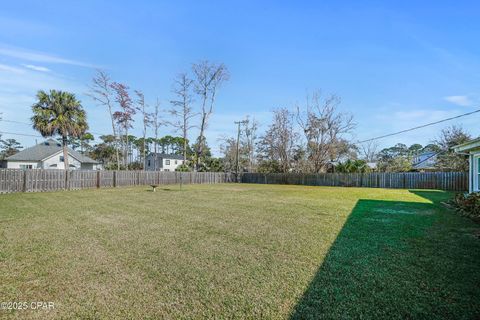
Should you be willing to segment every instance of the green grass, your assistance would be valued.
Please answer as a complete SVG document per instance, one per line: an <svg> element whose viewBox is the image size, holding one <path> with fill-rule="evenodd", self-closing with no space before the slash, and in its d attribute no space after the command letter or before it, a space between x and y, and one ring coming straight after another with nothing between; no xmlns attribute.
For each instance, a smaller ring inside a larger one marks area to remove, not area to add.
<svg viewBox="0 0 480 320"><path fill-rule="evenodd" d="M88 318L112 319L145 318L284 318L303 319L307 318L470 319L480 317L480 254L479 225L445 210L439 203L452 196L448 192L428 191L234 184L185 186L181 192L177 186L161 187L154 193L143 187L45 193L0 195L0 301L54 301L55 309L48 311L0 311L0 318Z"/></svg>

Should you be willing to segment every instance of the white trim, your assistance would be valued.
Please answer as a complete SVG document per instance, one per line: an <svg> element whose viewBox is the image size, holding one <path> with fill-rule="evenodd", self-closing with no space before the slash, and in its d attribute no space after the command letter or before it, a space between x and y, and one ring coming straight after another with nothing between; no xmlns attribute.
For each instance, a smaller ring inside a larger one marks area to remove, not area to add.
<svg viewBox="0 0 480 320"><path fill-rule="evenodd" d="M480 154L472 154L473 165L472 166L472 191L475 192L479 192L480 190Z"/></svg>
<svg viewBox="0 0 480 320"><path fill-rule="evenodd" d="M41 160L39 160L43 162L46 161L48 159L49 159L57 155L63 155L63 150L61 150L57 152L52 154L49 156L48 156ZM84 163L78 159L78 158L74 156L67 150L67 154L74 159L81 163Z"/></svg>
<svg viewBox="0 0 480 320"><path fill-rule="evenodd" d="M480 138L478 138L465 143L461 144L453 147L454 151L458 153L461 152L467 152L476 149L480 148Z"/></svg>

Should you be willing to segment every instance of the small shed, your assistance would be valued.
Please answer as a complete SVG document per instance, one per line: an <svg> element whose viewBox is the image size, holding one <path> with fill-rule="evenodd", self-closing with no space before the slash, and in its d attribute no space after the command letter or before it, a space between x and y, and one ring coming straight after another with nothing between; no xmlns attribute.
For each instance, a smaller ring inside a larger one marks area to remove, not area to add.
<svg viewBox="0 0 480 320"><path fill-rule="evenodd" d="M469 192L480 192L480 138L478 138L465 143L461 144L454 147L453 148L456 153L468 155L469 157Z"/></svg>

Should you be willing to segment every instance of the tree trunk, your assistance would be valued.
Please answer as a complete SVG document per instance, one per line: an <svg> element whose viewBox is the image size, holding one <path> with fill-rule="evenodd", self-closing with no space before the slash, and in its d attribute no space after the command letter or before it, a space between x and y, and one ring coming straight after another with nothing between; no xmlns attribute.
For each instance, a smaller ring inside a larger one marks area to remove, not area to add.
<svg viewBox="0 0 480 320"><path fill-rule="evenodd" d="M183 151L183 156L184 164L186 164L186 155L187 149L186 151L187 147L187 141L185 135L184 136Z"/></svg>
<svg viewBox="0 0 480 320"><path fill-rule="evenodd" d="M115 142L114 143L116 154L117 170L120 170L120 162L119 149L117 133L115 127L114 119L111 107L109 103L108 107L111 119L112 129Z"/></svg>
<svg viewBox="0 0 480 320"><path fill-rule="evenodd" d="M206 118L206 114L205 113L202 115L202 119L201 123L199 136L197 150L197 157L195 167L198 172L200 161L201 156L203 153L204 134L205 128Z"/></svg>
<svg viewBox="0 0 480 320"><path fill-rule="evenodd" d="M145 170L146 166L146 147L145 136L144 134L143 143L143 170Z"/></svg>
<svg viewBox="0 0 480 320"><path fill-rule="evenodd" d="M156 167L157 161L157 135L158 137L157 131L155 135L154 150L154 155L153 159L154 163L154 171L158 170L157 169L157 165Z"/></svg>
<svg viewBox="0 0 480 320"><path fill-rule="evenodd" d="M186 151L187 145L187 125L188 127L187 120L185 111L185 107L186 103L184 98L184 104L183 123L183 137L184 141L183 146L183 157L184 163L182 164L186 165L186 155L187 149Z"/></svg>
<svg viewBox="0 0 480 320"><path fill-rule="evenodd" d="M125 166L125 170L129 171L128 170L128 153L129 147L128 132L128 128L126 128L126 132L125 143L126 141L125 150L124 158Z"/></svg>
<svg viewBox="0 0 480 320"><path fill-rule="evenodd" d="M63 150L64 164L64 169L68 171L69 169L68 153L67 144L67 137L65 136L63 137L62 138L62 146Z"/></svg>

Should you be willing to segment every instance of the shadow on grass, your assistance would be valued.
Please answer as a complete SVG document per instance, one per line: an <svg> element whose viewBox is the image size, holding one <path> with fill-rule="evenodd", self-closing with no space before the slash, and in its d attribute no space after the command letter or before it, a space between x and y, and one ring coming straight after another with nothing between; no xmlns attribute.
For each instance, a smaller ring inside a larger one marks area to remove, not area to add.
<svg viewBox="0 0 480 320"><path fill-rule="evenodd" d="M168 188L164 188L158 189L157 187L157 190L155 192L162 191L168 191L166 192L172 191L174 192L183 191L182 189ZM147 192L154 192L153 188L151 189L146 189Z"/></svg>
<svg viewBox="0 0 480 320"><path fill-rule="evenodd" d="M480 244L451 233L451 228L459 227L457 217L438 210L438 202L448 197L448 193L412 190L412 192L433 202L429 203L394 201L359 200L310 284L291 314L291 319L335 319L364 318L368 319L417 318L476 318L480 313L480 287L476 285L480 280Z"/></svg>

